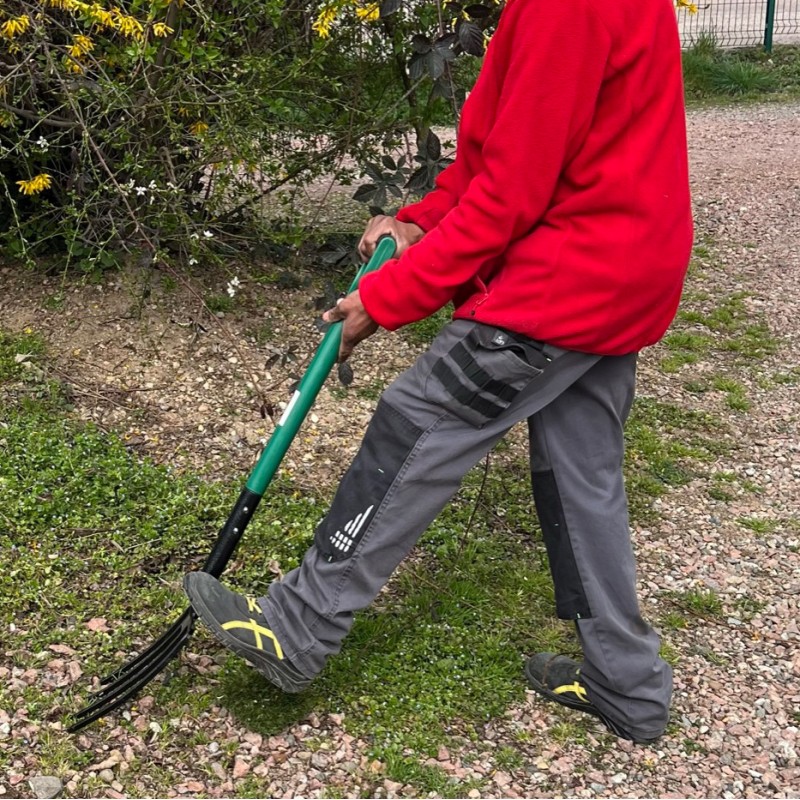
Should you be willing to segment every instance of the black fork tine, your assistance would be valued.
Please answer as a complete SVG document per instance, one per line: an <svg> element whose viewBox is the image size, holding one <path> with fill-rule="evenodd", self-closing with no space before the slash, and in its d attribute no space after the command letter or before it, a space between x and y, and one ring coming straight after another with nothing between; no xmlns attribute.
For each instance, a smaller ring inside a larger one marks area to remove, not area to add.
<svg viewBox="0 0 800 800"><path fill-rule="evenodd" d="M188 638L188 636L177 641L173 650L166 653L159 661L155 662L147 669L130 676L130 685L120 694L114 694L106 697L106 699L92 704L84 709L75 716L76 721L67 728L68 732L73 733L88 725L94 721L111 713L122 705L136 693L168 664L183 646Z"/></svg>
<svg viewBox="0 0 800 800"><path fill-rule="evenodd" d="M110 682L93 696L93 701L76 713L73 717L74 721L67 729L70 733L74 733L101 717L108 715L132 697L170 662L181 650L192 634L196 616L191 607L157 640L146 651L105 680ZM145 660L144 655L150 656Z"/></svg>
<svg viewBox="0 0 800 800"><path fill-rule="evenodd" d="M92 705L96 705L108 697L118 694L134 681L145 671L149 670L153 663L162 662L166 654L175 652L174 648L177 642L186 640L191 633L195 617L193 613L186 613L157 640L158 648L151 646L146 650L147 658L138 657L101 681L102 688L92 695Z"/></svg>
<svg viewBox="0 0 800 800"><path fill-rule="evenodd" d="M196 616L191 606L159 637L155 640L143 651L139 655L122 665L113 672L101 679L100 684L105 687L119 681L132 671L136 671L143 662L148 662L154 658L158 658L162 650L168 649L175 637L180 635L188 623L190 633Z"/></svg>

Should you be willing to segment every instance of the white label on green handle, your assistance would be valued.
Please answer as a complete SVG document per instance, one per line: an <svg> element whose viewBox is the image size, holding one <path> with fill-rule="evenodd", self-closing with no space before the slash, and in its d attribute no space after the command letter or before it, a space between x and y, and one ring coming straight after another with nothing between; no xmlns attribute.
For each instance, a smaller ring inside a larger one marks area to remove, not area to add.
<svg viewBox="0 0 800 800"><path fill-rule="evenodd" d="M284 426L283 425L293 409L300 397L300 392L296 390L277 424L278 427Z"/></svg>

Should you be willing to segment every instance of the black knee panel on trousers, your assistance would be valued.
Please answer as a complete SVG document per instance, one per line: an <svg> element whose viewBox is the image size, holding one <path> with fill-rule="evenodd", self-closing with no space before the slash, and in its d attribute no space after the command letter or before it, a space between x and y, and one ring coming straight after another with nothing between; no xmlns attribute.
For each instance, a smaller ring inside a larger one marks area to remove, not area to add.
<svg viewBox="0 0 800 800"><path fill-rule="evenodd" d="M575 620L592 616L578 569L571 543L561 500L553 471L532 472L535 504L547 551L550 568L554 583L557 615L563 619Z"/></svg>
<svg viewBox="0 0 800 800"><path fill-rule="evenodd" d="M423 432L392 406L381 399L370 422L359 452L342 480L330 510L316 530L315 543L320 552L329 563L350 558L372 522L389 490Z"/></svg>

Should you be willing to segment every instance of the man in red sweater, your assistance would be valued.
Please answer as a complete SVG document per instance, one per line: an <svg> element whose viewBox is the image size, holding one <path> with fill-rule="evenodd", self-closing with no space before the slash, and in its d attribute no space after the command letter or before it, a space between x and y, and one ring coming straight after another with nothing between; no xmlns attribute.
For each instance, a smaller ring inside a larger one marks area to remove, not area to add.
<svg viewBox="0 0 800 800"><path fill-rule="evenodd" d="M232 593L204 572L188 574L184 585L194 608L221 641L286 691L301 691L339 649L357 611L369 604L423 531L457 489L463 475L517 422L528 421L534 498L555 582L557 615L575 621L583 652L583 662L548 653L533 655L524 669L531 687L549 699L595 715L616 735L639 742L650 742L665 732L672 687L671 669L659 656L659 637L640 616L622 473L624 424L633 401L637 352L660 339L675 314L690 254L692 233L679 41L672 0L509 0L461 119L456 161L439 176L435 190L396 216L373 218L359 246L366 259L384 233L396 238L399 256L365 279L325 317L343 323L342 358L380 326L391 330L426 317L452 301L455 315L423 356L384 392L355 461L348 470L301 566L256 600Z"/></svg>

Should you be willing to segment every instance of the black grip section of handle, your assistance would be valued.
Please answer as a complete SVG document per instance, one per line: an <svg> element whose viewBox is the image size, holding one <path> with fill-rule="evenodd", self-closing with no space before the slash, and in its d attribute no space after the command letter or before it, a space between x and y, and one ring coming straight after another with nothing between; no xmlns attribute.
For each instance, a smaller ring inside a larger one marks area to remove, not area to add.
<svg viewBox="0 0 800 800"><path fill-rule="evenodd" d="M248 524L261 500L261 496L244 487L230 515L218 535L216 542L201 571L206 572L217 578L221 575L231 558Z"/></svg>

